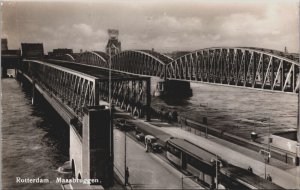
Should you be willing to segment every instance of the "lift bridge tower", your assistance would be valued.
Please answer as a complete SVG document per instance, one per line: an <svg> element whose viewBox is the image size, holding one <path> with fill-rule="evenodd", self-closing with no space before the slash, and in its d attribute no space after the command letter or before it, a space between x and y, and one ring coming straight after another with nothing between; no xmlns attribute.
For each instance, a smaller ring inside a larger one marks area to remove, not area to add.
<svg viewBox="0 0 300 190"><path fill-rule="evenodd" d="M109 55L113 56L121 52L121 43L118 39L119 33L119 31L115 29L108 29L108 32L109 38L108 42L106 46L106 53Z"/></svg>

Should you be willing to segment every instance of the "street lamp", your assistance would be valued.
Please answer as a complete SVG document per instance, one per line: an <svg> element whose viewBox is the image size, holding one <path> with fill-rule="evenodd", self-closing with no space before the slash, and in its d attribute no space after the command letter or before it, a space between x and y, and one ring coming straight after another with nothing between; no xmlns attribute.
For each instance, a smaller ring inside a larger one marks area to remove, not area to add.
<svg viewBox="0 0 300 190"><path fill-rule="evenodd" d="M126 174L127 166L127 146L126 148L127 140L127 135L126 130L125 128L124 135L124 142L125 140L124 145L124 182L125 186L127 185L128 177ZM111 90L111 60L111 48L109 45L108 49L109 53L109 102L110 114L112 114L112 107ZM112 128L111 126L111 130L113 130Z"/></svg>
<svg viewBox="0 0 300 190"><path fill-rule="evenodd" d="M218 157L216 153L216 188L217 190L218 182Z"/></svg>
<svg viewBox="0 0 300 190"><path fill-rule="evenodd" d="M267 160L269 160L270 156L271 156L269 151L265 150L266 149L262 149L258 152L261 154L262 154L264 158L264 163L265 161L264 165L265 175L265 179L267 179Z"/></svg>
<svg viewBox="0 0 300 190"><path fill-rule="evenodd" d="M113 120L112 107L111 88L111 57L111 49L109 46L109 75L108 82L109 98L108 96L109 101L109 105L110 121L110 129L109 127L110 133L110 157L112 168L114 168L114 139L113 124ZM96 84L94 85L99 85L97 84Z"/></svg>
<svg viewBox="0 0 300 190"><path fill-rule="evenodd" d="M124 135L125 133L124 146L124 153L125 151L124 156L124 182L125 186L127 186L128 178L127 173L126 175L127 170L126 172L127 168L127 155L126 157L127 153L127 146L126 148L127 140L127 135L126 130L125 128Z"/></svg>

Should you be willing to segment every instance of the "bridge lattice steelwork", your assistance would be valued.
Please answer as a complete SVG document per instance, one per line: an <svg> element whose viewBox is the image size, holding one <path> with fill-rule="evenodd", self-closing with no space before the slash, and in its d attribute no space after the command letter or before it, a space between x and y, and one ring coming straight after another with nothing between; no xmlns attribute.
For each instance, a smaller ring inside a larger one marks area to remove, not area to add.
<svg viewBox="0 0 300 190"><path fill-rule="evenodd" d="M94 66L107 68L109 67L108 62L109 57L106 53L97 51L87 51L82 53L76 58L75 62L80 63L86 64L88 65L92 65Z"/></svg>
<svg viewBox="0 0 300 190"><path fill-rule="evenodd" d="M52 94L68 107L77 118L81 121L83 114L83 107L98 105L101 99L108 101L109 93L109 82L108 78L109 74L108 69L94 68L73 62L68 61L48 60L47 62L34 60L24 60L21 70L37 83L45 90ZM150 96L150 77L141 77L115 72L111 72L111 91L112 103L125 109L133 114L141 117L147 114L150 104L151 99Z"/></svg>
<svg viewBox="0 0 300 190"><path fill-rule="evenodd" d="M45 62L33 60L28 60L23 62L23 67L22 71L26 74L33 80L40 85L43 89L48 91L50 95L51 94L58 98L69 107L73 114L80 118L83 116L83 107L90 106L99 105L99 85L97 85L100 79L83 73L59 66L50 64Z"/></svg>
<svg viewBox="0 0 300 190"><path fill-rule="evenodd" d="M205 82L248 87L281 91L288 92L296 92L299 88L299 63L283 57L266 52L253 49L243 48L212 48L208 49L204 49L193 52L178 58L170 63L166 67L166 78L179 80L200 81Z"/></svg>
<svg viewBox="0 0 300 190"><path fill-rule="evenodd" d="M246 48L242 47L234 48L221 48L208 48L188 53L174 60L168 56L149 50L134 50L124 51L116 55L111 58L111 69L134 74L154 76L158 76L167 79L190 81L198 81L203 82L247 87L252 88L288 92L299 92L299 63L287 57L281 52L256 48ZM78 62L104 68L109 68L109 57L106 53L100 52L84 52L75 60Z"/></svg>

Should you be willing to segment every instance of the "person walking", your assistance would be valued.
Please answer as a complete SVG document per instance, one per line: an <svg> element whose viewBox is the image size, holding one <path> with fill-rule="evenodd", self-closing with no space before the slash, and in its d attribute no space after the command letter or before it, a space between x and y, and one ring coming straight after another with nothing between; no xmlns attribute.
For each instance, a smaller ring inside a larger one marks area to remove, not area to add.
<svg viewBox="0 0 300 190"><path fill-rule="evenodd" d="M253 173L253 170L251 166L249 166L248 169L249 172Z"/></svg>
<svg viewBox="0 0 300 190"><path fill-rule="evenodd" d="M272 176L271 178L270 174L267 175L267 180L271 182L272 182Z"/></svg>
<svg viewBox="0 0 300 190"><path fill-rule="evenodd" d="M129 171L128 167L126 167L125 174L125 186L129 185Z"/></svg>

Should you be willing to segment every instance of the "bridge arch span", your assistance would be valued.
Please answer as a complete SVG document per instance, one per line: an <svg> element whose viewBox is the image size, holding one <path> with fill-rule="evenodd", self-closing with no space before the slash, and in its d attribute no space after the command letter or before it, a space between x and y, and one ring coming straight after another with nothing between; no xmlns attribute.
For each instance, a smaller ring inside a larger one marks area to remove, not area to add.
<svg viewBox="0 0 300 190"><path fill-rule="evenodd" d="M243 48L253 49L257 50L270 53L273 54L290 59L294 61L299 62L299 57L292 53L285 52L278 50L265 48L253 47L240 47Z"/></svg>
<svg viewBox="0 0 300 190"><path fill-rule="evenodd" d="M80 54L79 55L76 59L76 63L77 62L84 64L91 65L95 66L108 68L108 61L109 57L106 53L98 51L87 51Z"/></svg>
<svg viewBox="0 0 300 190"><path fill-rule="evenodd" d="M279 55L253 48L231 48L219 47L217 48L208 48L195 51L182 56L172 61L166 65L166 77L170 79L205 82L248 87L288 92L294 92L299 91L299 77L300 63Z"/></svg>
<svg viewBox="0 0 300 190"><path fill-rule="evenodd" d="M157 52L153 50L139 50L141 51L149 54L157 58L166 64L170 63L173 59L170 57L164 54Z"/></svg>
<svg viewBox="0 0 300 190"><path fill-rule="evenodd" d="M74 56L73 56L70 54L64 54L62 59L67 61L71 61L74 62L75 60Z"/></svg>
<svg viewBox="0 0 300 190"><path fill-rule="evenodd" d="M75 59L74 55L68 54L55 54L57 55L53 54L55 55L50 55L49 57L50 59L54 59L73 62L75 61Z"/></svg>
<svg viewBox="0 0 300 190"><path fill-rule="evenodd" d="M112 69L117 70L133 73L137 74L155 76L164 77L165 75L165 65L168 64L160 59L159 58L159 53L156 54L148 52L141 50L128 50L120 53L112 57Z"/></svg>

